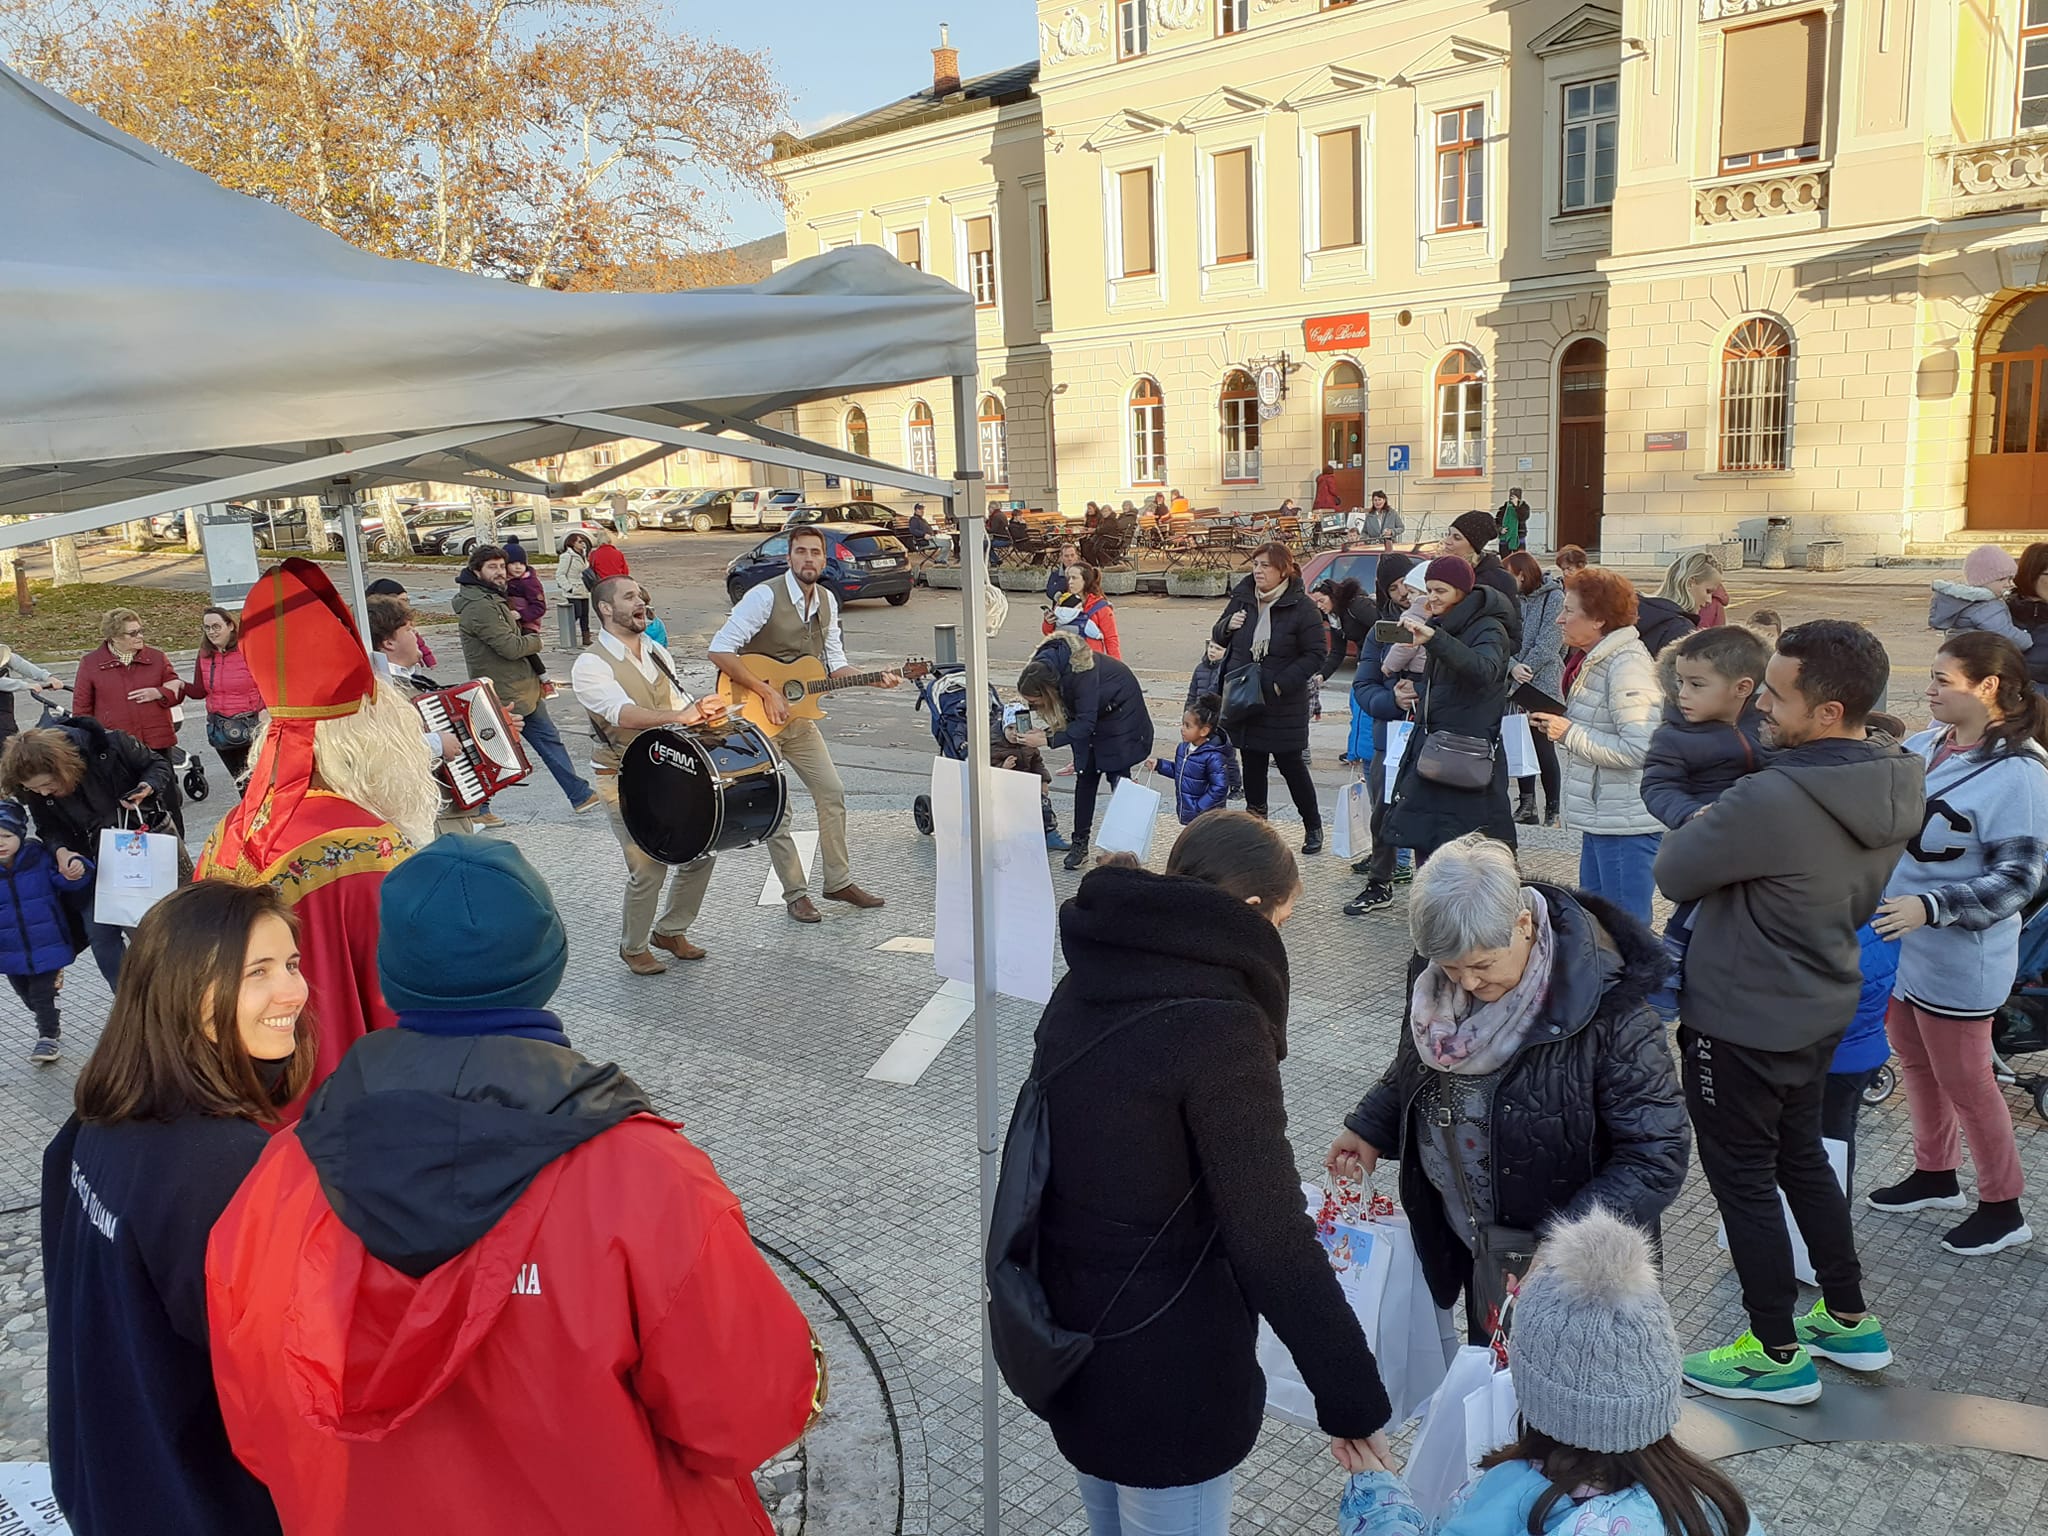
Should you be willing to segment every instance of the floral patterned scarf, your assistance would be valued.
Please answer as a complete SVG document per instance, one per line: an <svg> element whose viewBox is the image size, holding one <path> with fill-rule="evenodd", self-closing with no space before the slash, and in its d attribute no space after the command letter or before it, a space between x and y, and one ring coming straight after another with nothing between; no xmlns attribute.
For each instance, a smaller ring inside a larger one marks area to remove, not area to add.
<svg viewBox="0 0 2048 1536"><path fill-rule="evenodd" d="M1540 1015L1553 967L1554 938L1546 901L1538 891L1525 885L1522 894L1536 929L1527 965L1516 986L1494 1002L1480 1002L1451 980L1436 961L1428 964L1413 985L1409 1026L1424 1063L1450 1074L1480 1076L1499 1070L1515 1055Z"/></svg>

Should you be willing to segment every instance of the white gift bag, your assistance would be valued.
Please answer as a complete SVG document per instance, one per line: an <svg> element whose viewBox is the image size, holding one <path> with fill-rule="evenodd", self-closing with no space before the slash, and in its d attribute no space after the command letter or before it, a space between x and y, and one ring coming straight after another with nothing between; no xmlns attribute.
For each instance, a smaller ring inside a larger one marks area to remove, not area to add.
<svg viewBox="0 0 2048 1536"><path fill-rule="evenodd" d="M1526 714L1509 714L1502 717L1501 737L1509 779L1517 779L1538 776L1539 770L1529 718Z"/></svg>
<svg viewBox="0 0 2048 1536"><path fill-rule="evenodd" d="M178 840L171 835L107 828L99 834L95 883L94 920L99 924L133 928L154 904L178 888Z"/></svg>
<svg viewBox="0 0 2048 1536"><path fill-rule="evenodd" d="M1371 804L1368 784L1361 778L1345 784L1339 791L1336 811L1332 821L1332 851L1336 857L1346 860L1359 860L1369 854L1371 842Z"/></svg>
<svg viewBox="0 0 2048 1536"><path fill-rule="evenodd" d="M1393 1410L1390 1430L1404 1423L1427 1402L1445 1377L1447 1319L1434 1305L1404 1216L1342 1218L1317 1233L1337 1273L1339 1284L1372 1349ZM1290 1353L1265 1320L1260 1320L1256 1355L1267 1380L1266 1414L1306 1429L1317 1428L1314 1401ZM1302 1185L1311 1217L1322 1211L1326 1195L1317 1185Z"/></svg>
<svg viewBox="0 0 2048 1536"><path fill-rule="evenodd" d="M1405 720L1388 722L1386 733L1384 796L1390 804L1394 798L1401 764L1404 757L1410 733L1414 730L1413 722Z"/></svg>
<svg viewBox="0 0 2048 1536"><path fill-rule="evenodd" d="M1491 1392L1498 1371L1491 1346L1460 1346L1439 1387L1429 1401L1403 1473L1420 1511L1432 1521L1440 1517L1459 1488L1464 1484L1477 1457L1472 1451L1466 1409L1468 1399Z"/></svg>
<svg viewBox="0 0 2048 1536"><path fill-rule="evenodd" d="M1143 862L1149 859L1162 800L1161 792L1126 778L1116 785L1101 827L1093 841L1098 852L1129 852Z"/></svg>
<svg viewBox="0 0 2048 1536"><path fill-rule="evenodd" d="M1794 1272L1798 1279L1809 1285L1817 1285L1816 1275L1807 1246L1782 1192L1780 1192L1781 1212L1791 1243ZM1847 1189L1848 1142L1824 1138L1822 1143L1838 1185ZM1729 1247L1725 1224L1719 1224L1716 1233L1716 1245L1725 1252Z"/></svg>

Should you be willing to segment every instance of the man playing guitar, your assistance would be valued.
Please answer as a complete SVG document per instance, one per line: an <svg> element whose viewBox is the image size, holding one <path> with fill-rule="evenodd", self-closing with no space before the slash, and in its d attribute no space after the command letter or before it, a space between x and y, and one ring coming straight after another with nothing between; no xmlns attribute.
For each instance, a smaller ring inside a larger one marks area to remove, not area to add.
<svg viewBox="0 0 2048 1536"><path fill-rule="evenodd" d="M824 898L862 908L880 908L885 901L853 884L847 842L844 788L825 741L814 720L790 719L787 701L749 668L746 657L755 654L787 663L807 655L822 661L833 677L854 675L844 652L837 601L821 584L827 560L827 537L816 527L800 527L789 532L789 570L783 578L758 584L742 598L711 642L709 659L736 687L757 694L770 721L781 733L775 740L783 759L810 792L817 810ZM768 843L789 916L802 923L821 922L792 836L786 825ZM884 673L876 686L899 687L900 674Z"/></svg>

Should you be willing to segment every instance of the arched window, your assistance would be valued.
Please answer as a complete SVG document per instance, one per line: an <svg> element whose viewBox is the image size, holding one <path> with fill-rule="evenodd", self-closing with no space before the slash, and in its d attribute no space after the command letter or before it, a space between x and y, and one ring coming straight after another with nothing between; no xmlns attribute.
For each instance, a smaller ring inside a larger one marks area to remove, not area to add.
<svg viewBox="0 0 2048 1536"><path fill-rule="evenodd" d="M1166 457L1164 400L1158 384L1150 378L1141 378L1131 391L1129 407L1130 446L1133 486L1164 485L1166 480Z"/></svg>
<svg viewBox="0 0 2048 1536"><path fill-rule="evenodd" d="M848 452L864 457L871 457L869 424L867 414L863 408L856 406L849 409L843 421L844 446ZM871 494L871 488L856 480L852 484L852 493L856 499L863 498Z"/></svg>
<svg viewBox="0 0 2048 1536"><path fill-rule="evenodd" d="M1223 382L1220 399L1220 424L1222 455L1222 480L1228 484L1256 484L1261 474L1260 425L1256 386L1249 373L1239 370L1228 374Z"/></svg>
<svg viewBox="0 0 2048 1536"><path fill-rule="evenodd" d="M1005 410L1002 400L993 393L981 397L978 414L981 471L986 485L992 488L1008 488L1008 477Z"/></svg>
<svg viewBox="0 0 2048 1536"><path fill-rule="evenodd" d="M908 411L907 426L909 466L913 473L933 478L937 477L937 455L934 419L930 407L920 399L912 403Z"/></svg>
<svg viewBox="0 0 2048 1536"><path fill-rule="evenodd" d="M1789 469L1792 345L1788 330L1772 319L1754 318L1741 323L1723 346L1719 467L1724 471L1775 471Z"/></svg>
<svg viewBox="0 0 2048 1536"><path fill-rule="evenodd" d="M1448 354L1437 369L1436 382L1438 429L1436 475L1478 477L1484 472L1484 433L1486 380L1483 360L1471 350L1459 349Z"/></svg>

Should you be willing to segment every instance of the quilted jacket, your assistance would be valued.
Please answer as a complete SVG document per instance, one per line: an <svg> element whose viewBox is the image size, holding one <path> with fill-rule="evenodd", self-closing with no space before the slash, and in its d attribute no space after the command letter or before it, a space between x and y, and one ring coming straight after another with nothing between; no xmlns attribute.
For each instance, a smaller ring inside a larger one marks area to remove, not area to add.
<svg viewBox="0 0 2048 1536"><path fill-rule="evenodd" d="M1549 907L1555 943L1551 984L1540 1019L1493 1089L1492 1120L1495 1177L1492 1220L1538 1233L1555 1218L1581 1215L1596 1202L1652 1231L1683 1185L1690 1148L1689 1124L1664 1026L1646 1001L1668 969L1660 940L1623 910L1591 894L1535 883ZM1438 1305L1449 1308L1470 1279L1471 1255L1449 1225L1442 1200L1412 1149L1420 1133L1416 1100L1433 1069L1423 1064L1404 1017L1394 1062L1345 1122L1351 1130L1400 1165L1400 1202L1411 1224L1425 1276Z"/></svg>
<svg viewBox="0 0 2048 1536"><path fill-rule="evenodd" d="M1611 630L1589 651L1566 700L1569 728L1559 743L1563 780L1562 825L1582 833L1601 835L1636 835L1662 832L1663 826L1644 804L1641 791L1642 774L1653 736L1662 717L1664 701L1652 658L1632 626Z"/></svg>

